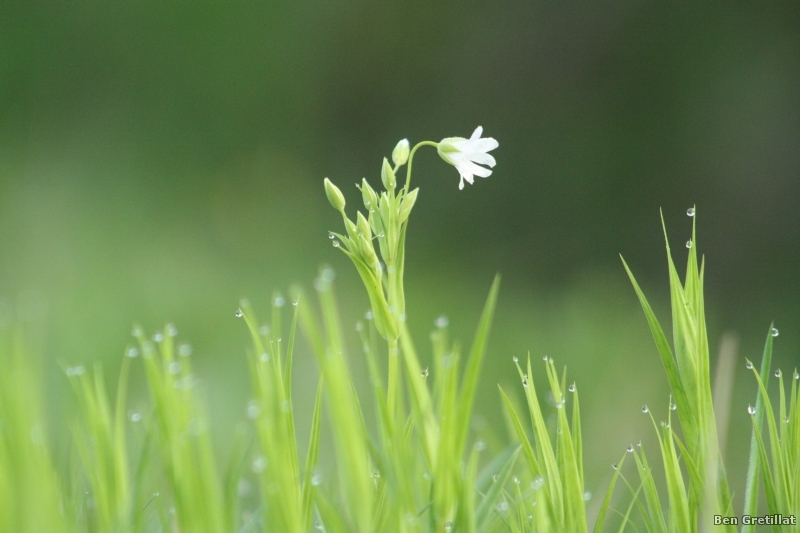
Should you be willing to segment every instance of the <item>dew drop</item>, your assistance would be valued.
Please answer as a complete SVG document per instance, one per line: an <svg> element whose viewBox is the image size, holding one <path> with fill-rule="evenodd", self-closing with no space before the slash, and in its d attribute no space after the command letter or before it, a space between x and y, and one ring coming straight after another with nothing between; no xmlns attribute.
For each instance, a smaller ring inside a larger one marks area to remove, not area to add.
<svg viewBox="0 0 800 533"><path fill-rule="evenodd" d="M451 531L452 529L452 521L448 520L445 524L445 531Z"/></svg>
<svg viewBox="0 0 800 533"><path fill-rule="evenodd" d="M153 494L154 497L156 497L160 496L160 492L159 491L155 491Z"/></svg>
<svg viewBox="0 0 800 533"><path fill-rule="evenodd" d="M520 484L520 481L518 477L516 476L513 477L513 482L518 485Z"/></svg>
<svg viewBox="0 0 800 533"><path fill-rule="evenodd" d="M247 413L247 417L254 420L254 419L258 418L261 413L261 408L256 400L251 400L248 404L246 412Z"/></svg>
<svg viewBox="0 0 800 533"><path fill-rule="evenodd" d="M438 316L435 321L435 326L440 329L443 329L449 326L449 320L447 316L444 315Z"/></svg>
<svg viewBox="0 0 800 533"><path fill-rule="evenodd" d="M492 478L493 482L497 482L498 480L498 475L496 474L492 476Z"/></svg>
<svg viewBox="0 0 800 533"><path fill-rule="evenodd" d="M292 305L296 307L299 303L299 301L297 300L293 300L292 303Z"/></svg>
<svg viewBox="0 0 800 533"><path fill-rule="evenodd" d="M322 483L322 477L320 474L316 474L312 477L311 482L313 486L320 486Z"/></svg>
<svg viewBox="0 0 800 533"><path fill-rule="evenodd" d="M261 456L255 459L252 465L253 472L258 473L262 472L267 466L267 461L265 457Z"/></svg>
<svg viewBox="0 0 800 533"><path fill-rule="evenodd" d="M181 344L178 349L179 356L184 357L189 357L192 353L192 346L189 344Z"/></svg>
<svg viewBox="0 0 800 533"><path fill-rule="evenodd" d="M613 469L616 470L618 469L618 465L617 463L613 463L612 466Z"/></svg>
<svg viewBox="0 0 800 533"><path fill-rule="evenodd" d="M779 331L777 328L773 327L771 331L771 335L774 337L776 337L779 335Z"/></svg>
<svg viewBox="0 0 800 533"><path fill-rule="evenodd" d="M140 413L136 412L131 412L129 415L129 420L134 423L138 422L142 420L142 416Z"/></svg>
<svg viewBox="0 0 800 533"><path fill-rule="evenodd" d="M328 234L329 239L333 240L334 238L335 240L335 234L333 232L329 232L329 236Z"/></svg>
<svg viewBox="0 0 800 533"><path fill-rule="evenodd" d="M648 413L649 411L649 407L648 409L647 405L644 405L641 410L642 410L643 413Z"/></svg>
<svg viewBox="0 0 800 533"><path fill-rule="evenodd" d="M686 211L687 216L692 217L694 217L695 213L695 208L694 207L687 209L687 213Z"/></svg>
<svg viewBox="0 0 800 533"><path fill-rule="evenodd" d="M134 337L140 337L143 333L141 329L142 328L136 327L132 329L131 334Z"/></svg>
<svg viewBox="0 0 800 533"><path fill-rule="evenodd" d="M527 387L528 385L528 381L527 379L523 379L522 382L523 387Z"/></svg>
<svg viewBox="0 0 800 533"><path fill-rule="evenodd" d="M692 241L691 239L686 242L686 247L687 249L691 249L693 245Z"/></svg>
<svg viewBox="0 0 800 533"><path fill-rule="evenodd" d="M269 335L270 331L270 327L267 325L263 325L259 328L259 332L262 336L266 336Z"/></svg>
<svg viewBox="0 0 800 533"><path fill-rule="evenodd" d="M478 440L475 444L475 449L480 452L480 451L484 451L486 449L486 445L485 441L481 440Z"/></svg>
<svg viewBox="0 0 800 533"><path fill-rule="evenodd" d="M499 511L504 512L508 510L508 503L504 501L502 502L500 502L497 507Z"/></svg>
<svg viewBox="0 0 800 533"><path fill-rule="evenodd" d="M235 313L235 315L238 319L239 318L243 317L243 312L241 309L237 309Z"/></svg>
<svg viewBox="0 0 800 533"><path fill-rule="evenodd" d="M752 415L754 415L756 412L756 408L751 405L748 405L747 412Z"/></svg>
<svg viewBox="0 0 800 533"><path fill-rule="evenodd" d="M749 361L747 361L746 366L746 367L748 370L752 370L753 368L753 364Z"/></svg>
<svg viewBox="0 0 800 533"><path fill-rule="evenodd" d="M544 480L543 476L539 475L535 477L531 483L531 487L533 490L537 490L541 488L544 484Z"/></svg>
<svg viewBox="0 0 800 533"><path fill-rule="evenodd" d="M153 335L153 341L159 343L163 341L164 337L162 333L160 332L158 332Z"/></svg>
<svg viewBox="0 0 800 533"><path fill-rule="evenodd" d="M549 359L550 358L546 355L544 356L543 357L543 361L547 362Z"/></svg>
<svg viewBox="0 0 800 533"><path fill-rule="evenodd" d="M362 322L357 322L355 326L355 330L358 332L360 332L364 330L364 326Z"/></svg>
<svg viewBox="0 0 800 533"><path fill-rule="evenodd" d="M373 311L367 311L365 314L365 319L368 320L373 320L374 316L372 312Z"/></svg>
<svg viewBox="0 0 800 533"><path fill-rule="evenodd" d="M178 335L178 331L174 324L168 324L167 327L168 332L169 336L174 337Z"/></svg>
<svg viewBox="0 0 800 533"><path fill-rule="evenodd" d="M519 360L518 357L514 356L513 358L512 356L512 360L514 363L518 363Z"/></svg>
<svg viewBox="0 0 800 533"><path fill-rule="evenodd" d="M560 409L564 407L565 403L565 401L563 400L561 401L556 403L555 406L558 409Z"/></svg>
<svg viewBox="0 0 800 533"><path fill-rule="evenodd" d="M178 362L173 362L169 364L168 370L171 374L176 375L181 372L181 364Z"/></svg>
<svg viewBox="0 0 800 533"><path fill-rule="evenodd" d="M795 369L793 376L794 379L796 380L800 380L800 374Z"/></svg>
<svg viewBox="0 0 800 533"><path fill-rule="evenodd" d="M627 451L630 453L632 453L634 449L633 445L632 444L627 447Z"/></svg>
<svg viewBox="0 0 800 533"><path fill-rule="evenodd" d="M782 373L780 369L778 369L774 372L774 376L777 378L780 378L782 375Z"/></svg>
<svg viewBox="0 0 800 533"><path fill-rule="evenodd" d="M588 501L591 500L592 496L592 493L589 491L587 491L583 493L583 499L584 501Z"/></svg>
<svg viewBox="0 0 800 533"><path fill-rule="evenodd" d="M66 371L67 376L79 376L84 374L85 372L85 367L81 366L76 366L74 367L69 367Z"/></svg>
<svg viewBox="0 0 800 533"><path fill-rule="evenodd" d="M574 393L576 389L575 383L574 383L570 385L569 384L568 390L570 393Z"/></svg>
<svg viewBox="0 0 800 533"><path fill-rule="evenodd" d="M642 443L641 445L641 441L640 439L637 443L637 447L641 447Z"/></svg>
<svg viewBox="0 0 800 533"><path fill-rule="evenodd" d="M340 247L340 242L338 240L334 240L332 243L333 247L338 248Z"/></svg>
<svg viewBox="0 0 800 533"><path fill-rule="evenodd" d="M428 368L426 368L421 371L421 377L423 378L427 378L429 374Z"/></svg>
<svg viewBox="0 0 800 533"><path fill-rule="evenodd" d="M285 299L281 296L276 296L273 300L273 305L276 307L283 307L285 303Z"/></svg>
<svg viewBox="0 0 800 533"><path fill-rule="evenodd" d="M264 352L265 353L262 353L260 358L262 362L267 362L270 360L270 356L268 353Z"/></svg>
<svg viewBox="0 0 800 533"><path fill-rule="evenodd" d="M126 352L126 356L130 358L134 358L138 356L139 354L139 349L134 347L130 347Z"/></svg>
<svg viewBox="0 0 800 533"><path fill-rule="evenodd" d="M670 405L670 410L675 411L677 410L677 404L675 402L671 402Z"/></svg>

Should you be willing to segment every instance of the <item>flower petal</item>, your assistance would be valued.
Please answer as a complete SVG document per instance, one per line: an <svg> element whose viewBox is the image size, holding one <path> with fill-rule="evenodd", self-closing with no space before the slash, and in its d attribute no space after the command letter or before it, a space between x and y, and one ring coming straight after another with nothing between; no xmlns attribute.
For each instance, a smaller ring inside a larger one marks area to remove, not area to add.
<svg viewBox="0 0 800 533"><path fill-rule="evenodd" d="M484 178L490 176L492 172L491 170L480 166L472 162L472 161L461 161L457 167L460 172L464 173L468 173L471 175L476 175Z"/></svg>
<svg viewBox="0 0 800 533"><path fill-rule="evenodd" d="M469 140L476 140L480 138L482 134L483 130L482 126L478 126L473 133Z"/></svg>
<svg viewBox="0 0 800 533"><path fill-rule="evenodd" d="M496 165L496 161L494 157L489 154L485 153L476 153L468 155L468 159L478 164L485 165L490 167L494 167Z"/></svg>

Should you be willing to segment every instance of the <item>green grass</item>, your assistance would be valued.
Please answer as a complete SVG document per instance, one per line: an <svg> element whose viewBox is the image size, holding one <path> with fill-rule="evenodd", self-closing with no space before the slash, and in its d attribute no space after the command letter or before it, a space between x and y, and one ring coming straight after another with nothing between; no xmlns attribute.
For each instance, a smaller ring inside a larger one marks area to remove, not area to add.
<svg viewBox="0 0 800 533"><path fill-rule="evenodd" d="M623 451L597 508L590 513L584 471L579 388L550 357L541 362L514 357L520 380L516 388L499 391L509 432L504 445L489 446L469 429L500 287L499 275L488 287L488 296L469 349L450 339L447 325L441 322L431 333L424 359L407 326L403 276L406 230L419 189L409 191L410 169L417 148L437 143L420 143L410 153L405 187L397 189L395 174L405 161L382 165L383 191L379 194L364 180L360 186L366 211L349 220L341 192L326 179L326 193L344 219L345 233L332 233L336 246L351 259L363 282L373 310L356 327L360 343L354 348L346 345L330 267L322 267L310 293L301 287L291 288L291 305L276 292L264 323L249 302L242 300L238 313L251 338L246 360L252 398L224 462L211 445L210 426L188 345L175 345L175 329L170 324L150 338L134 326L135 345L128 347L112 395L101 368L65 367L79 413L72 423L71 460L58 469L49 450L38 364L29 358L19 332L3 329L0 344L0 532L311 532L556 532L647 531L651 532L738 531L737 526L713 526L713 515L797 514L800 509L800 427L798 375L779 375L777 409L768 394L773 332L768 333L760 373L754 368L753 434L744 510L735 509L720 451L716 418L727 406L714 405L703 295L704 269L694 230L684 280L680 279L667 245L672 313L670 342L628 266L624 262L659 353L673 395L662 411L646 407L659 447L648 456L640 444ZM292 388L295 353L299 348L314 353L320 374L307 442L298 442ZM149 411L128 415L128 379L133 365L142 365L149 394ZM362 395L350 369L354 364L367 366L370 386ZM536 390L534 375L545 375L548 391ZM374 424L365 422L365 401L376 414ZM798 526L775 526L773 531L798 531ZM545 405L543 392L552 395L554 410ZM663 474L655 474L650 461L659 461ZM248 497L250 483L257 485L256 498Z"/></svg>

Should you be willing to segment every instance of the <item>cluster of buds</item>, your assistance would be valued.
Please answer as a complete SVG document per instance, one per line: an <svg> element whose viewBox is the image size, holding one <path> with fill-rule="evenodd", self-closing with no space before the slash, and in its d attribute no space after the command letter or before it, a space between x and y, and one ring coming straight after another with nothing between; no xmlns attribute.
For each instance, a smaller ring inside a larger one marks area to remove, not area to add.
<svg viewBox="0 0 800 533"><path fill-rule="evenodd" d="M362 194L363 203L367 213L357 212L356 221L350 220L345 212L345 200L343 194L327 177L324 181L325 190L330 202L342 215L347 235L330 232L335 244L350 258L356 267L368 292L376 328L382 337L392 341L399 336L398 320L404 316L405 305L403 288L404 246L407 222L417 197L418 189L410 191L404 188L397 191L396 171L409 160L409 142L404 139L397 144L392 154L394 166L384 157L381 172L381 180L385 190L379 194L372 188L365 178L357 186ZM373 244L374 239L378 242L380 260Z"/></svg>

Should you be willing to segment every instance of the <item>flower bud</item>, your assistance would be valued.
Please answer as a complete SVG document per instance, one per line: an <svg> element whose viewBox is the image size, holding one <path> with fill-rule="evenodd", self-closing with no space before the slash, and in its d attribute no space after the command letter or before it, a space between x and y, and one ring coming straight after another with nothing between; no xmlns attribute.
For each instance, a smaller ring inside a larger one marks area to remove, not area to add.
<svg viewBox="0 0 800 533"><path fill-rule="evenodd" d="M360 189L362 193L362 197L365 207L369 210L378 209L378 196L368 183L365 178L362 178L362 183Z"/></svg>
<svg viewBox="0 0 800 533"><path fill-rule="evenodd" d="M417 188L408 193L403 199L399 207L398 222L401 223L405 222L408 218L413 207L416 201L419 189Z"/></svg>
<svg viewBox="0 0 800 533"><path fill-rule="evenodd" d="M363 235L367 240L371 240L372 236L371 228L368 221L360 211L357 214L357 221L356 225L359 234Z"/></svg>
<svg viewBox="0 0 800 533"><path fill-rule="evenodd" d="M381 177L384 188L388 191L393 191L396 186L396 181L395 176L390 164L386 158L384 158L381 173Z"/></svg>
<svg viewBox="0 0 800 533"><path fill-rule="evenodd" d="M392 153L392 159L395 165L399 167L403 165L408 161L410 149L408 139L404 139L398 142Z"/></svg>
<svg viewBox="0 0 800 533"><path fill-rule="evenodd" d="M324 180L324 186L326 194L332 206L339 211L343 211L345 206L345 199L341 191L326 177Z"/></svg>

